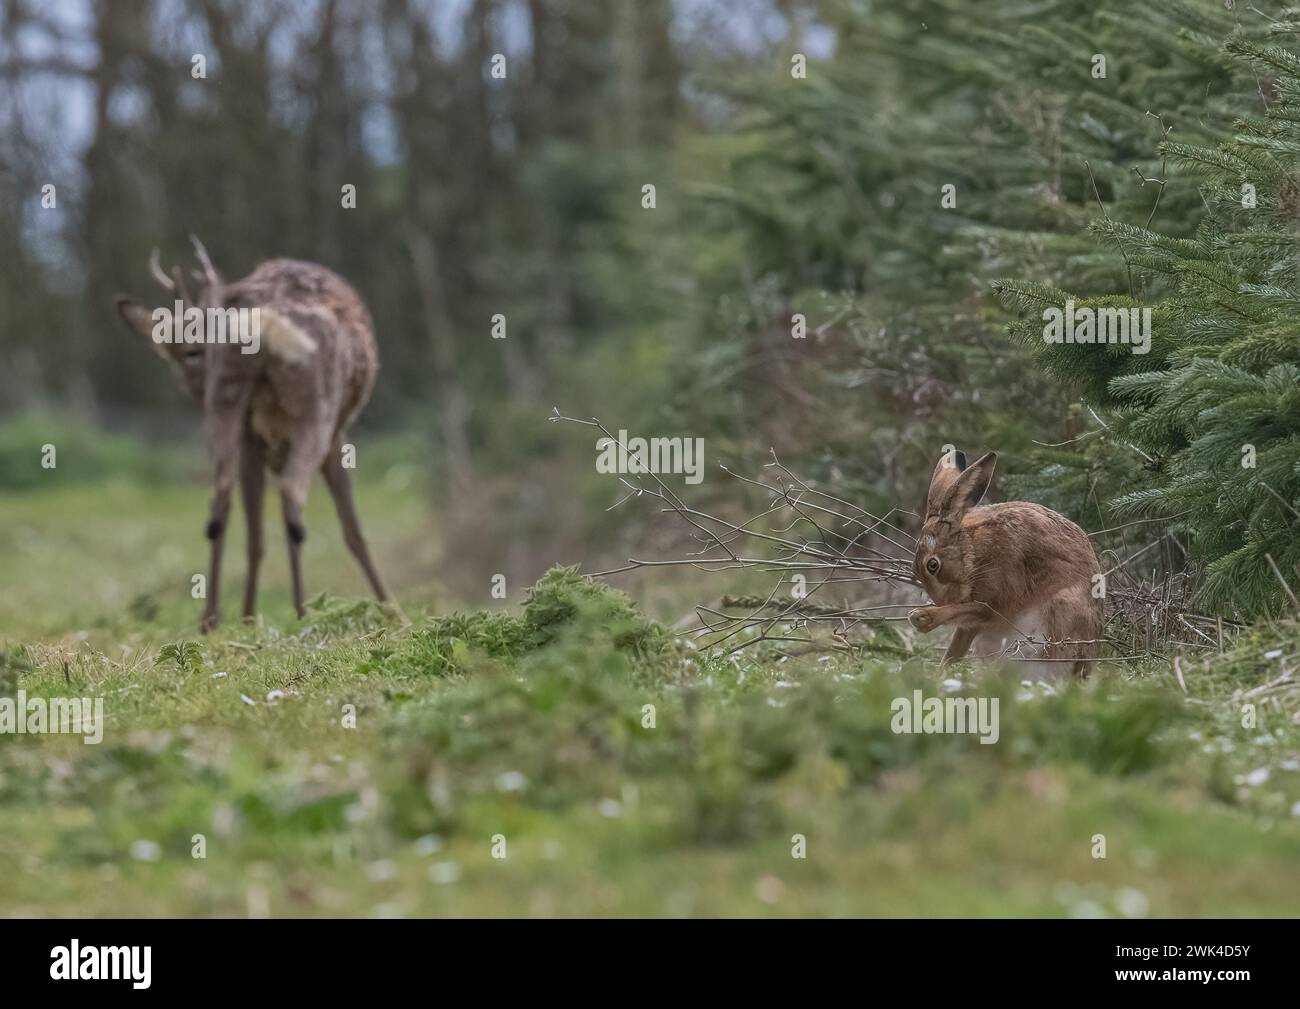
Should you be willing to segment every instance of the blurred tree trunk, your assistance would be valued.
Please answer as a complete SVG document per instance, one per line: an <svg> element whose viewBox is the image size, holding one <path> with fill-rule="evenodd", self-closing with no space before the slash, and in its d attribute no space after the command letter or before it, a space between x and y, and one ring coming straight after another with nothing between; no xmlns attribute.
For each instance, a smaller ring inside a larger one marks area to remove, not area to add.
<svg viewBox="0 0 1300 1009"><path fill-rule="evenodd" d="M462 500L473 478L473 462L468 431L469 415L465 375L459 372L462 356L458 353L454 312L447 296L446 261L439 248L439 226L445 201L447 162L444 152L452 147L450 135L439 127L440 119L428 114L428 96L446 88L449 82L438 57L437 42L422 11L406 0L390 0L385 11L385 31L397 92L393 101L395 119L409 168L404 174L407 221L402 225L401 238L409 256L433 371L433 397L437 404L438 436L447 458L448 503Z"/></svg>
<svg viewBox="0 0 1300 1009"><path fill-rule="evenodd" d="M89 79L93 92L94 130L82 161L86 182L80 217L80 246L85 276L81 323L69 334L64 369L67 391L74 409L92 416L100 411L90 372L109 377L120 374L128 347L124 341L97 341L92 334L107 334L112 323L113 282L100 267L117 261L119 235L130 228L124 217L132 204L116 164L116 154L123 139L110 118L110 103L122 76L122 66L148 38L147 9L133 4L126 7L99 0L92 6L93 36L99 59Z"/></svg>
<svg viewBox="0 0 1300 1009"><path fill-rule="evenodd" d="M469 411L464 384L457 370L458 358L455 340L455 327L448 310L445 289L442 282L437 246L430 234L411 227L406 236L434 365L435 388L441 422L439 434L446 449L451 499L455 501L468 492L473 473L468 429Z"/></svg>

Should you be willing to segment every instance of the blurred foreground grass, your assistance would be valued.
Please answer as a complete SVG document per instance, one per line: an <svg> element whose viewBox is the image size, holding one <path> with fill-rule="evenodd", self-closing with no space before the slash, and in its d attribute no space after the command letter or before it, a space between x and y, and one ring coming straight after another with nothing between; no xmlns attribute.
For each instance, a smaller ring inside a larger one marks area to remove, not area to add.
<svg viewBox="0 0 1300 1009"><path fill-rule="evenodd" d="M231 544L225 630L198 639L187 573L204 569L204 487L169 470L157 480L120 464L93 478L7 492L0 503L0 694L104 696L106 728L98 746L71 736L0 735L0 896L0 915L365 915L865 915L1204 916L1293 915L1300 902L1300 737L1294 669L1300 657L1300 626L1259 628L1227 654L1183 659L1184 694L1167 663L1099 671L1087 685L1051 690L984 667L946 673L925 659L699 655L643 616L625 597L557 569L540 582L518 613L421 615L441 604L427 580L438 564L424 492L393 449L391 465L366 465L358 492L372 542L414 622L408 626L365 599L321 487L312 496L306 574L319 597L304 621L290 616L274 512L262 622L238 624L242 539ZM974 735L894 735L890 702L917 689L1000 698L1000 741L983 746ZM1254 700L1258 724L1242 727L1242 703ZM796 834L805 838L807 858L792 858ZM1095 835L1105 835L1106 858L1094 858Z"/></svg>

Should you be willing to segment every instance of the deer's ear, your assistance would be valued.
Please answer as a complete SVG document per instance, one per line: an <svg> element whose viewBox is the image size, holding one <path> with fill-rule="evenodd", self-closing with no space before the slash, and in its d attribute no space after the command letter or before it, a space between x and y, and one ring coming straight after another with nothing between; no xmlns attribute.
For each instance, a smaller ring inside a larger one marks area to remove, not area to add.
<svg viewBox="0 0 1300 1009"><path fill-rule="evenodd" d="M154 350L165 359L169 357L168 345L155 341L153 337L155 326L151 311L132 298L120 294L114 301L116 312L129 328L146 338Z"/></svg>
<svg viewBox="0 0 1300 1009"><path fill-rule="evenodd" d="M114 300L115 308L120 318L132 329L144 336L152 339L153 323L150 311L134 299L123 295L118 295Z"/></svg>

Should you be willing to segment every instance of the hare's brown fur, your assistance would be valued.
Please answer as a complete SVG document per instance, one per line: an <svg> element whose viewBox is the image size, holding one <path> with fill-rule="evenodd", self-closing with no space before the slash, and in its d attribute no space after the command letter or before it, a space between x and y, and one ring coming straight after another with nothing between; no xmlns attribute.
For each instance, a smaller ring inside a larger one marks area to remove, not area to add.
<svg viewBox="0 0 1300 1009"><path fill-rule="evenodd" d="M944 662L956 661L973 649L977 655L1036 660L1029 671L1048 677L1068 672L1085 677L1102 633L1103 601L1094 590L1100 567L1088 537L1078 525L1046 507L1027 502L978 505L991 480L996 458L991 452L967 468L964 455L954 451L944 456L934 471L913 565L915 574L935 605L915 609L908 617L922 633L949 623L955 629Z"/></svg>

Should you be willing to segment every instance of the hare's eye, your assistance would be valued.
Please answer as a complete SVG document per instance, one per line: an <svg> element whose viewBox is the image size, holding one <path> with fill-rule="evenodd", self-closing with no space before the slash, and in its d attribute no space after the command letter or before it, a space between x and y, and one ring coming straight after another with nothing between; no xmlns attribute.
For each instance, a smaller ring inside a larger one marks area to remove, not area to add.
<svg viewBox="0 0 1300 1009"><path fill-rule="evenodd" d="M926 571L933 575L936 574L940 569L941 563L939 558L932 556L926 561L925 565Z"/></svg>

